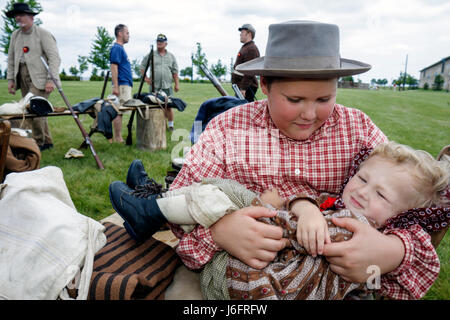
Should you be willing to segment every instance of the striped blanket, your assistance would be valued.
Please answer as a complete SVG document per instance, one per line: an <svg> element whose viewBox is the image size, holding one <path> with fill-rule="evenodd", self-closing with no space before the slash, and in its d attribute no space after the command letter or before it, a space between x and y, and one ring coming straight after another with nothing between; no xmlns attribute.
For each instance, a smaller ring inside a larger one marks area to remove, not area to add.
<svg viewBox="0 0 450 320"><path fill-rule="evenodd" d="M93 300L119 300L142 299L152 300L155 299L164 299L164 293L166 288L172 281L176 268L182 263L173 248L153 238L151 238L141 243L134 241L128 234L124 228L105 221L107 244L95 255L94 262L94 269L92 274L88 299Z"/></svg>

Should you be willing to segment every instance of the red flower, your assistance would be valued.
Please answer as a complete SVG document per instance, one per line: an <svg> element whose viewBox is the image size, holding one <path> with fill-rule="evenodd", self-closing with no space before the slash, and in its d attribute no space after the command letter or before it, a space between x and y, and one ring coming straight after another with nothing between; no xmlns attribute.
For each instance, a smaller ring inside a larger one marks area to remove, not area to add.
<svg viewBox="0 0 450 320"><path fill-rule="evenodd" d="M328 209L332 207L337 199L336 197L328 197L320 206L320 210L323 211Z"/></svg>
<svg viewBox="0 0 450 320"><path fill-rule="evenodd" d="M30 47L27 46L23 47L23 51L24 53L28 53L29 52L29 48Z"/></svg>

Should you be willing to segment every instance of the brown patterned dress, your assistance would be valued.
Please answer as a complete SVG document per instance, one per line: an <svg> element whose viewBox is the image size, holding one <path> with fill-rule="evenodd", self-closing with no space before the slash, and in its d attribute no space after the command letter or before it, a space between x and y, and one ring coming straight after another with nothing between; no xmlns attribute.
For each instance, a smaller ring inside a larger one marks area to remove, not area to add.
<svg viewBox="0 0 450 320"><path fill-rule="evenodd" d="M297 223L297 216L287 211L279 210L277 216L271 219L267 218L260 219L272 225L282 226L285 235L290 241L292 245L279 252L275 260L263 269L259 270L250 267L232 256L228 258L226 274L226 282L229 293L230 299L250 299L293 300L297 299L304 300L320 300L343 299L351 290L366 290L365 284L347 282L330 270L329 264L323 256L311 257L297 241L296 237ZM332 242L346 241L352 237L352 233L342 228L336 226L330 221L334 217L347 217L356 219L367 224L371 224L364 216L355 214L346 209L324 211L324 216L327 221Z"/></svg>

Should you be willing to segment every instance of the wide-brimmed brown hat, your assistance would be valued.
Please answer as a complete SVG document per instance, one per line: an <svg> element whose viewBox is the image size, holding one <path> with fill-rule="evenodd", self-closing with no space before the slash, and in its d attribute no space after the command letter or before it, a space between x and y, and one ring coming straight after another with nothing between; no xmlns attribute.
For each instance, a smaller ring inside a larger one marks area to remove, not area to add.
<svg viewBox="0 0 450 320"><path fill-rule="evenodd" d="M247 75L254 75L288 77L313 78L333 78L358 74L365 72L370 70L371 66L365 63L354 60L345 59L340 57L340 50L339 29L337 25L310 21L290 21L282 23L269 25L269 34L265 56L254 59L236 66L236 70L241 73Z"/></svg>
<svg viewBox="0 0 450 320"><path fill-rule="evenodd" d="M6 16L9 18L14 18L17 14L22 13L33 15L33 16L38 14L40 12L36 12L32 11L27 3L14 3L13 5L13 9L9 11L5 12Z"/></svg>

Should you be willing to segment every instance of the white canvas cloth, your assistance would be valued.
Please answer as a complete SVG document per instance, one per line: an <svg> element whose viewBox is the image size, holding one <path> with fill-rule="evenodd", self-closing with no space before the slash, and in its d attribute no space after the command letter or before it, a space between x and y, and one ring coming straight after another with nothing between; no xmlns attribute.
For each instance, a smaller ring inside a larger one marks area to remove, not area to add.
<svg viewBox="0 0 450 320"><path fill-rule="evenodd" d="M0 106L0 115L8 115L21 114L28 113L28 112L26 108L27 104L29 104L30 100L34 95L30 92L18 102L5 103L1 105Z"/></svg>
<svg viewBox="0 0 450 320"><path fill-rule="evenodd" d="M65 287L75 279L78 287L78 300L87 298L95 253L105 245L106 238L103 232L104 226L98 222L77 212L63 178L63 174L60 168L50 166L37 170L18 173L10 173L0 187L0 299L46 299L69 298Z"/></svg>

